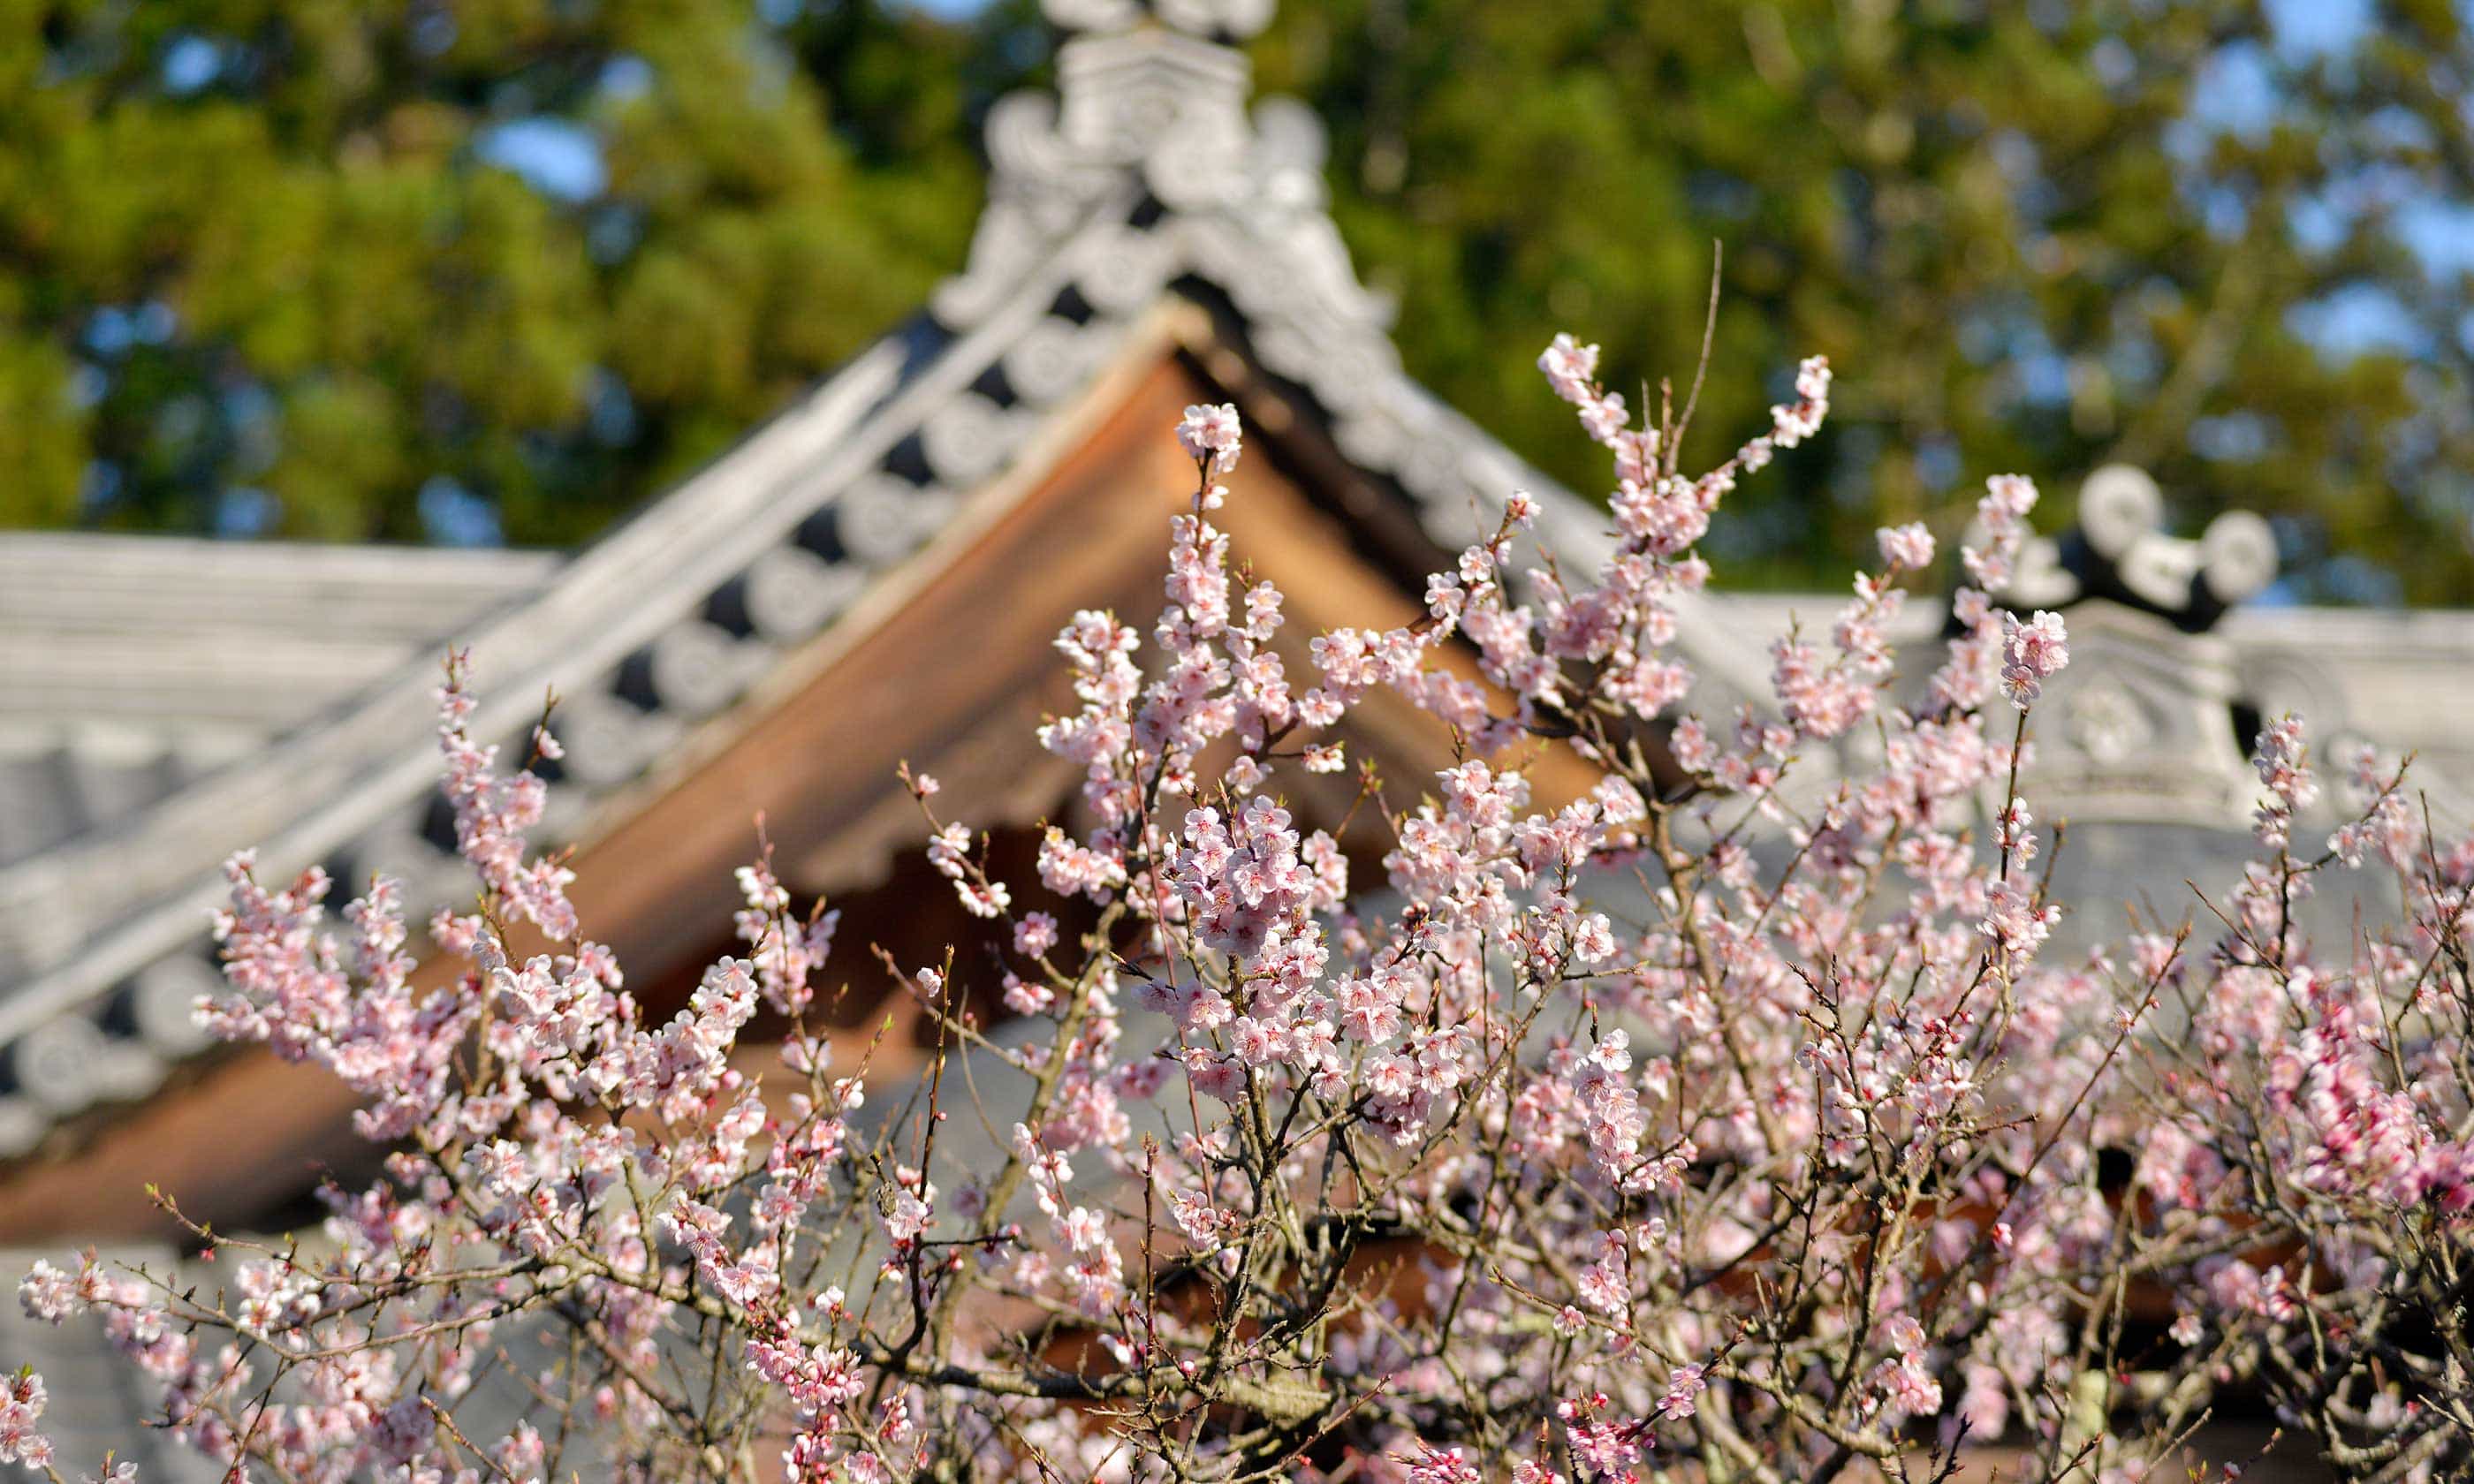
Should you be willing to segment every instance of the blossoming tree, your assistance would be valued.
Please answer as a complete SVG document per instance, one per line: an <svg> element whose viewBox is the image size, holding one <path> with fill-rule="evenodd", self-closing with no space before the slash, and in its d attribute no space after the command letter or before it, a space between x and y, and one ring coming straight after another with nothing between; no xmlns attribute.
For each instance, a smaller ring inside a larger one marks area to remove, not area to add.
<svg viewBox="0 0 2474 1484"><path fill-rule="evenodd" d="M1005 1038L964 1013L956 963L888 967L940 1032L934 1063L911 1087L834 1063L821 1019L837 920L799 914L764 861L742 872L744 955L713 965L685 1011L653 1024L567 899L568 871L526 847L544 786L473 741L462 661L441 691L446 784L478 906L428 924L462 979L420 993L398 895L380 880L329 925L321 874L275 886L235 856L213 1030L325 1067L362 1096L359 1131L390 1150L382 1182L329 1192L324 1240L262 1243L194 1231L226 1284L85 1259L33 1270L21 1298L44 1319L88 1314L159 1390L158 1424L241 1479L1383 1480L1420 1483L1952 1477L1964 1442L2008 1442L2016 1479L2155 1480L2230 1385L2266 1398L2338 1470L2359 1479L2455 1478L2474 1464L2466 1285L2470 848L2433 837L2394 770L2357 768L2360 807L2321 849L2293 838L2318 786L2298 720L2264 729L2258 860L2190 923L2052 963L2050 850L2017 787L2042 683L2068 660L2062 619L1998 609L2036 491L2022 478L1990 481L1945 659L1908 702L1893 694L1885 625L1936 554L1923 527L1889 529L1827 640L1776 643L1773 707L1724 719L1686 715L1673 600L1708 580L1695 548L1727 491L1820 426L1830 372L1807 362L1769 433L1698 476L1680 467L1681 419L1635 412L1595 381L1596 349L1560 337L1540 365L1613 463L1613 539L1591 565L1521 568L1526 495L1428 584L1417 624L1316 636L1309 679L1282 659L1280 592L1237 586L1213 515L1242 447L1233 408L1194 407L1176 431L1199 476L1169 534L1167 606L1150 640L1108 612L1082 611L1057 638L1080 706L1037 739L1082 769L1083 832L1048 829L1032 882L991 875L983 844L913 776L934 865L1002 939ZM1378 887L1281 804L1283 774L1346 768L1339 724L1379 687L1440 717L1464 758L1395 814ZM2324 873L2384 873L2397 920L2315 944L2293 911ZM128 1464L52 1457L41 1378L22 1373L0 1400L0 1460L125 1481ZM1005 1061L1029 1089L1008 1109L958 1111L949 1057ZM1577 752L1602 781L1560 808L1534 803L1526 772L1546 743ZM1815 787L1792 787L1807 754L1861 731L1879 763ZM777 1072L750 1078L731 1059L760 1011L784 1024ZM958 1164L946 1123L989 1114L1001 1125L994 1160ZM494 1387L524 1420L475 1437L473 1399Z"/></svg>

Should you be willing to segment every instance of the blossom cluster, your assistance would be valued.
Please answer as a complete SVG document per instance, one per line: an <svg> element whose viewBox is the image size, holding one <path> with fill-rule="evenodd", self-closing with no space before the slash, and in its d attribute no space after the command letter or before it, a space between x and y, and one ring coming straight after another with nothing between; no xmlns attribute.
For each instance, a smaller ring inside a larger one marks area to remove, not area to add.
<svg viewBox="0 0 2474 1484"><path fill-rule="evenodd" d="M2013 1441L2026 1479L2183 1478L2176 1451L2229 1385L2264 1390L2327 1459L2365 1479L2457 1478L2469 1464L2462 1274L2474 1187L2466 1015L2474 846L2432 835L2394 768L2365 758L2322 852L2294 853L2321 796L2298 719L2260 729L2260 856L2220 898L2111 946L2062 956L2051 861L2023 786L2042 688L2070 662L2063 618L2001 610L2037 491L2001 476L1977 503L1939 664L1904 682L1887 634L1938 551L1927 526L1893 527L1826 630L1776 640L1768 695L1719 698L1678 647L1686 598L1710 580L1697 545L1734 486L1823 429L1831 371L1810 360L1764 428L1710 471L1686 473L1674 417L1642 419L1597 381L1598 348L1559 336L1539 366L1613 466L1603 543L1523 564L1537 500L1518 492L1426 582L1417 621L1283 642L1282 593L1246 576L1218 526L1243 441L1233 407L1190 407L1174 434L1199 478L1174 520L1156 620L1080 610L1056 636L1075 704L1036 733L1077 781L1027 880L1000 879L969 823L938 819L934 779L907 774L932 865L988 935L927 966L867 963L761 858L741 873L740 940L666 1020L646 1009L570 903L563 857L532 849L543 785L470 735L473 695L460 658L440 695L447 796L479 904L429 922L430 973L386 881L328 921L322 874L272 887L235 856L213 1031L325 1068L357 1093L384 1178L328 1189L322 1232L271 1243L194 1230L225 1286L86 1258L29 1273L20 1299L42 1321L91 1316L152 1388L155 1423L238 1478L423 1480L1359 1479L1383 1484L1834 1478L1858 1462L1891 1476L1948 1477L1962 1442ZM1451 761L1413 780L1360 774L1355 807L1324 811L1361 707L1388 695L1434 718ZM916 1069L886 1036L837 1029L821 983L885 971L936 1048ZM2402 921L2322 946L2298 909L2327 874L2383 872ZM0 1394L0 1460L52 1471L40 1377ZM521 1419L479 1436L482 1398L521 1398Z"/></svg>

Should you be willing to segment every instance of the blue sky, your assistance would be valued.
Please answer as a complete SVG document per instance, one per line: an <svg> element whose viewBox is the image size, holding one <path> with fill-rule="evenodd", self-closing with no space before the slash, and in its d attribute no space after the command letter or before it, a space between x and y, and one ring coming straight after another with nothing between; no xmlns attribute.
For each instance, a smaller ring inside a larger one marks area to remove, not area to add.
<svg viewBox="0 0 2474 1484"><path fill-rule="evenodd" d="M599 143L589 128L562 119L531 117L497 125L479 136L475 151L482 159L520 175L541 192L563 201L581 202L598 195L607 183L607 172Z"/></svg>

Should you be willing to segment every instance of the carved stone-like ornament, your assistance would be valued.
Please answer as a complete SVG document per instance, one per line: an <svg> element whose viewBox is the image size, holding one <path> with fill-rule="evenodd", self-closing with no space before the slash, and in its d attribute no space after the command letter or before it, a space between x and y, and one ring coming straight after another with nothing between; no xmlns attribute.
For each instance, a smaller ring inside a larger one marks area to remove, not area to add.
<svg viewBox="0 0 2474 1484"><path fill-rule="evenodd" d="M672 626L631 658L632 685L660 707L691 718L715 713L735 699L750 678L750 653L725 631L704 620L691 620Z"/></svg>
<svg viewBox="0 0 2474 1484"><path fill-rule="evenodd" d="M1084 300L1102 315L1122 318L1133 314L1153 299L1176 269L1172 243L1160 233L1124 225L1094 233L1086 243L1073 283Z"/></svg>
<svg viewBox="0 0 2474 1484"><path fill-rule="evenodd" d="M888 565L914 551L931 532L945 504L936 491L915 486L896 475L883 472L858 481L838 498L834 509L834 534L851 560L869 567ZM948 447L946 457L963 467L977 467L979 456L962 457Z"/></svg>
<svg viewBox="0 0 2474 1484"><path fill-rule="evenodd" d="M1095 368L1095 350L1100 339L1068 320L1050 315L1031 327L1007 351L1003 363L1007 382L1025 404L1038 409L1057 402L1079 387Z"/></svg>
<svg viewBox="0 0 2474 1484"><path fill-rule="evenodd" d="M618 699L607 690L596 688L561 700L551 723L566 752L561 766L567 776L590 787L608 787L622 783L642 773L676 730L675 722Z"/></svg>
<svg viewBox="0 0 2474 1484"><path fill-rule="evenodd" d="M1119 32L1138 27L1148 16L1191 35L1206 37L1241 39L1257 34L1268 25L1274 12L1273 0L1151 0L1148 5L1141 0L1044 0L1043 11L1051 22L1066 30L1097 33Z"/></svg>
<svg viewBox="0 0 2474 1484"><path fill-rule="evenodd" d="M2263 591L2275 578L2278 562L2274 534L2266 521L2253 513L2238 511L2219 515L2196 540L2174 537L2165 530L2165 498L2151 475L2128 465L2108 465L2090 473L2079 488L2076 525L2060 538L2034 538L2023 544L2012 580L1997 597L2013 609L2058 609L2085 598L2104 598L2166 617L2186 632L2203 632L2232 608Z"/></svg>
<svg viewBox="0 0 2474 1484"><path fill-rule="evenodd" d="M211 1039L196 1017L200 999L223 989L222 975L197 954L180 953L141 969L121 991L121 1011L145 1044L167 1056L180 1057L203 1049Z"/></svg>
<svg viewBox="0 0 2474 1484"><path fill-rule="evenodd" d="M2262 702L2262 676L2239 672L2233 645L2208 632L2231 607L2268 587L2277 572L2274 535L2258 515L2237 511L2218 515L2195 541L2167 534L2163 492L2144 470L2115 464L2098 468L2081 483L2074 527L2059 537L2028 539L1997 601L2013 610L2066 609L2073 660L2037 709L2030 776L2042 797L2039 813L2130 823L2179 823L2222 829L2246 828L2254 787L2236 723L2240 712L2278 709Z"/></svg>
<svg viewBox="0 0 2474 1484"><path fill-rule="evenodd" d="M922 449L932 469L939 480L958 489L968 489L1003 467L1025 433L1024 423L1009 411L973 391L957 395L932 412L921 429Z"/></svg>
<svg viewBox="0 0 2474 1484"><path fill-rule="evenodd" d="M785 544L764 552L721 596L716 605L760 636L779 642L794 642L819 632L853 597L865 581L860 573L833 564L802 547Z"/></svg>
<svg viewBox="0 0 2474 1484"><path fill-rule="evenodd" d="M2233 727L2238 687L2228 646L2214 637L2178 633L2159 617L2107 601L2088 601L2069 612L2071 664L2049 683L2030 724L2031 758L2020 784L2042 817L2086 822L2173 823L2235 829L2247 820L2254 781Z"/></svg>
<svg viewBox="0 0 2474 1484"><path fill-rule="evenodd" d="M2131 758L2154 739L2157 729L2125 686L2110 676L2097 676L2072 695L2062 720L2071 741L2093 762L2106 766L2118 765Z"/></svg>
<svg viewBox="0 0 2474 1484"><path fill-rule="evenodd" d="M96 1070L112 1049L100 1027L81 1015L67 1015L43 1023L7 1047L7 1068L17 1089L55 1117L82 1111L105 1090L97 1085Z"/></svg>

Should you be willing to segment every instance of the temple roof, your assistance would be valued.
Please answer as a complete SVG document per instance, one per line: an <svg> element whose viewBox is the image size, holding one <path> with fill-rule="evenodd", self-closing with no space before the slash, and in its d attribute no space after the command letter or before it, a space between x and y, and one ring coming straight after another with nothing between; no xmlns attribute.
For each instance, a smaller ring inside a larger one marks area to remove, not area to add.
<svg viewBox="0 0 2474 1484"><path fill-rule="evenodd" d="M1057 414L1174 314L1208 319L1213 346L1311 408L1339 455L1443 551L1465 543L1516 488L1540 499L1540 541L1575 561L1604 548L1604 518L1408 378L1386 333L1387 306L1359 282L1323 203L1321 129L1300 105L1250 98L1241 37L1269 11L1255 0L1050 0L1051 16L1073 33L1058 55L1058 95L1007 98L989 118L990 197L966 266L924 309L640 515L574 556L52 536L0 539L0 1158L24 1153L93 1105L142 1097L202 1045L189 1010L214 973L205 924L224 896L219 862L252 843L274 872L323 862L343 882L381 871L403 879L416 913L470 892L437 811L432 710L439 651L450 640L473 647L485 682L476 735L520 738L555 690L567 757L553 776L549 834L574 834L647 776L680 765L689 738L909 566L960 508L1058 438ZM2074 595L2121 612L2125 651L2166 656L2129 704L2134 745L2173 761L2196 746L2220 784L2241 765L2230 705L2306 693L2370 738L2445 751L2449 778L2474 778L2474 759L2440 722L2432 673L2474 679L2474 615L2252 611L2197 635L2108 595ZM1820 621L1834 599L1708 599L1679 613L1683 647L1703 677L1695 704L1713 711L1765 696L1771 620L1788 605ZM2237 833L2248 814L2211 795L2192 817ZM2092 743L2087 778L2124 761ZM2175 679L2186 658L2206 683Z"/></svg>
<svg viewBox="0 0 2474 1484"><path fill-rule="evenodd" d="M816 635L914 555L970 493L999 480L1052 430L1050 418L1177 303L1202 307L1228 347L1319 410L1340 453L1452 549L1516 487L1540 493L1551 538L1579 549L1598 539L1594 514L1405 377L1385 333L1386 306L1359 284L1322 203L1320 130L1296 104L1248 104L1248 63L1227 42L1250 7L1188 0L1154 16L1128 4L1060 3L1059 95L1006 99L990 119L991 198L965 268L925 308L651 507L571 558L365 548L260 547L69 536L15 539L0 559L43 573L41 592L9 598L8 675L80 708L0 711L0 735L23 739L4 785L42 802L47 822L0 869L0 1157L33 1148L56 1123L95 1104L142 1096L201 1044L189 1008L213 972L205 925L224 896L219 862L253 842L272 872L322 862L341 881L398 875L418 911L469 892L437 817L432 713L439 650L449 640L472 646L486 680L477 734L520 737L554 689L567 756L551 788L550 835L581 826L599 802L662 765L695 725L729 709L792 648ZM46 787L126 755L139 780L112 795ZM1758 651L1710 643L1704 664L1751 684Z"/></svg>
<svg viewBox="0 0 2474 1484"><path fill-rule="evenodd" d="M67 534L0 533L0 866L109 826L311 721L368 682L544 585L563 559L552 553L327 545Z"/></svg>

